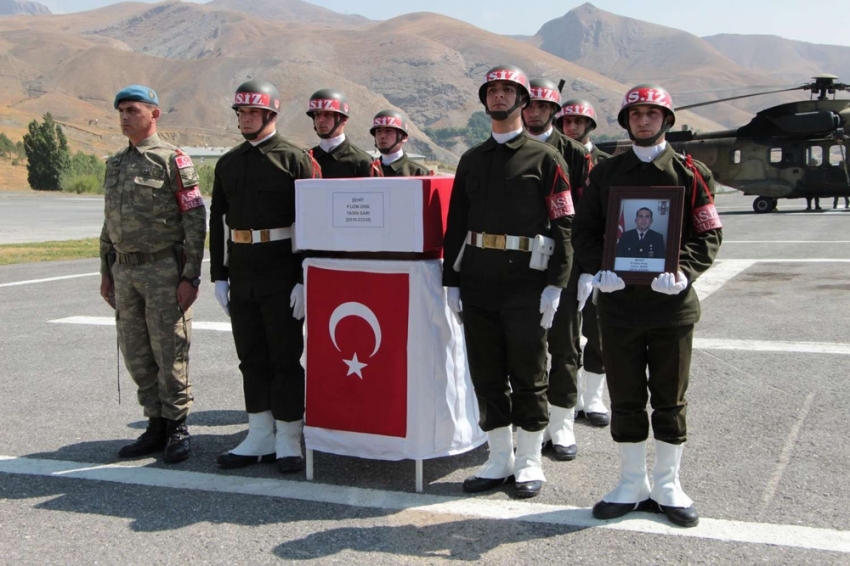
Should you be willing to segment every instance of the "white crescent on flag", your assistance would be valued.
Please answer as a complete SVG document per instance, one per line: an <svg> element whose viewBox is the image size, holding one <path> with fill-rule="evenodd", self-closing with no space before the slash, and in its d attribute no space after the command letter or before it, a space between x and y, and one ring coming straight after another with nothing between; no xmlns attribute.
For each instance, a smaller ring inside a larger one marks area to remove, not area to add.
<svg viewBox="0 0 850 566"><path fill-rule="evenodd" d="M382 334L380 324L376 316L373 311L361 303L355 302L349 302L339 305L333 312L329 320L329 331L332 342L338 351L342 351L337 343L335 333L338 323L343 319L349 316L355 316L361 318L369 324L375 336L375 346L373 351L369 357L373 357L378 351L380 347ZM347 375L356 374L362 380L362 370L367 364L358 361L356 352L351 360L343 360L349 367Z"/></svg>

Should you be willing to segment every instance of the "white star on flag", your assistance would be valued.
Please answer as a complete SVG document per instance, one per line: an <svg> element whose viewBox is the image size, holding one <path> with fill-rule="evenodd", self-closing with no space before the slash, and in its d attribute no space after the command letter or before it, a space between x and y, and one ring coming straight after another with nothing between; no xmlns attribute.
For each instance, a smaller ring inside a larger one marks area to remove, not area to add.
<svg viewBox="0 0 850 566"><path fill-rule="evenodd" d="M362 363L358 360L356 352L351 360L342 360L347 364L349 368L346 376L353 374L356 374L360 379L364 379L361 372L361 370L369 364Z"/></svg>

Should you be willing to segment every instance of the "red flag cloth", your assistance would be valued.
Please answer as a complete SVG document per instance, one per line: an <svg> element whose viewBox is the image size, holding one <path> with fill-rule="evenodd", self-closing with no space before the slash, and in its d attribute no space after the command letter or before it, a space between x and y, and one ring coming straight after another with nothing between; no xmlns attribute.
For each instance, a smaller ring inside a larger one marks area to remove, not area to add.
<svg viewBox="0 0 850 566"><path fill-rule="evenodd" d="M617 241L621 238L625 231L625 224L624 213L622 209L621 211L618 224Z"/></svg>
<svg viewBox="0 0 850 566"><path fill-rule="evenodd" d="M310 266L307 270L307 335L306 426L403 438L407 436L407 354L410 281L407 273L373 273L331 270Z"/></svg>

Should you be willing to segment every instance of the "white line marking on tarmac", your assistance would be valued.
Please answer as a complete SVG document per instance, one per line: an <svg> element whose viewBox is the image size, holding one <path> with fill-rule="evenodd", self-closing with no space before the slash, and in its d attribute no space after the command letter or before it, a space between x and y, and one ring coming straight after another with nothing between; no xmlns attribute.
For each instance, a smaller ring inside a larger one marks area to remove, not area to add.
<svg viewBox="0 0 850 566"><path fill-rule="evenodd" d="M99 326L115 326L115 319L112 317L74 316L69 318L58 319L47 321L51 323L64 324L90 325ZM223 332L231 332L231 324L228 322L213 322L193 321L192 326L194 330L209 330Z"/></svg>
<svg viewBox="0 0 850 566"><path fill-rule="evenodd" d="M98 271L93 273L90 273L71 275L48 278L33 280L22 281L0 284L0 287L7 287L32 284L48 282L93 276L100 275Z"/></svg>
<svg viewBox="0 0 850 566"><path fill-rule="evenodd" d="M776 470L770 479L765 488L762 499L762 508L758 517L763 517L769 504L773 501L775 494L787 466L790 462L792 453L797 442L798 437L804 421L809 412L815 393L813 390L806 398L798 416L788 436L781 452Z"/></svg>
<svg viewBox="0 0 850 566"><path fill-rule="evenodd" d="M698 298L702 301L716 291L731 279L754 264L756 260L719 260L695 282L694 286L697 292Z"/></svg>
<svg viewBox="0 0 850 566"><path fill-rule="evenodd" d="M122 465L93 465L86 463L5 456L0 456L0 473L34 476L70 478L133 485L280 498L353 507L453 515L498 520L508 520L582 528L593 528L734 542L850 553L850 531L800 526L744 522L700 517L699 527L688 529L675 528L659 516L647 514L633 515L628 518L607 522L594 520L588 508L514 501L499 501L477 498L467 498L385 491L286 480L253 478Z"/></svg>
<svg viewBox="0 0 850 566"><path fill-rule="evenodd" d="M799 342L781 341L768 341L725 339L701 338L694 338L694 348L702 350L736 350L752 352L771 352L805 354L827 354L850 355L850 344L838 343Z"/></svg>

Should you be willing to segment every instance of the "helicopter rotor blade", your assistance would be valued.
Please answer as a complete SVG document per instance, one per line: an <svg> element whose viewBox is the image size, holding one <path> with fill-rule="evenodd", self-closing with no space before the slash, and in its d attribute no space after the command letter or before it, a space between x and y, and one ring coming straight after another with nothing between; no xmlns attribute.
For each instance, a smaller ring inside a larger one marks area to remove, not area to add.
<svg viewBox="0 0 850 566"><path fill-rule="evenodd" d="M676 111L680 111L700 107L724 102L741 99L758 96L792 91L797 90L807 90L810 85L803 85L794 87L770 91L755 93L724 98L705 102L687 105L675 108Z"/></svg>

